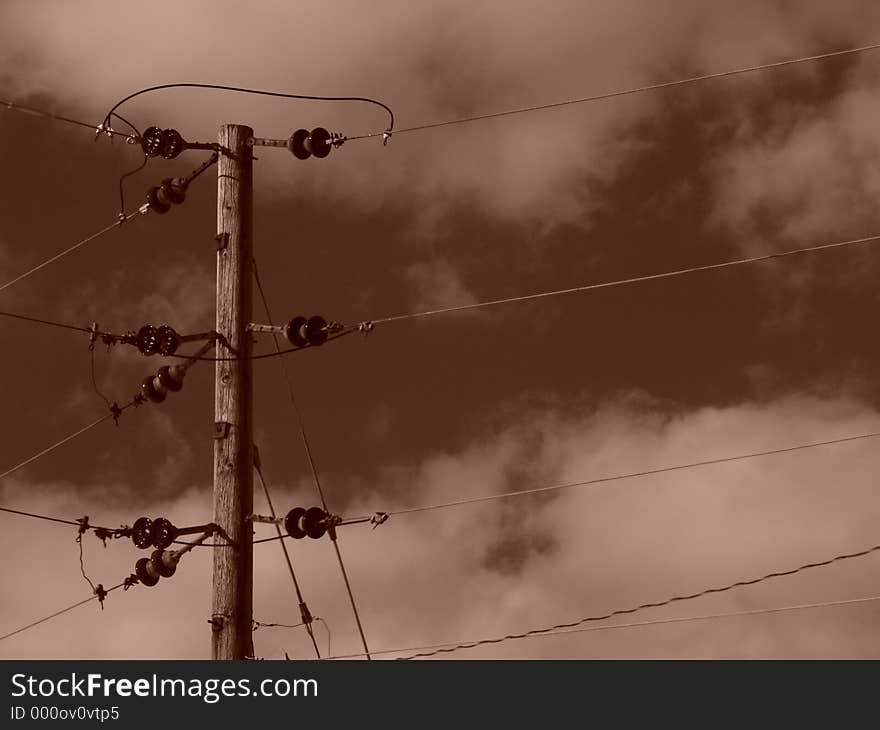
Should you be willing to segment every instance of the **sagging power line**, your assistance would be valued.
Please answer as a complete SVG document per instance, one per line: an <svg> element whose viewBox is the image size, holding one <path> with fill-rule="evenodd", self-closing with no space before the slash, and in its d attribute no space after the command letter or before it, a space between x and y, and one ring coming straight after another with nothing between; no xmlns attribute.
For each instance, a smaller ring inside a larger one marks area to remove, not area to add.
<svg viewBox="0 0 880 730"><path fill-rule="evenodd" d="M859 598L836 600L756 609L657 619L644 621L615 624L586 626L581 628L565 629L523 636L520 638L542 638L603 631L610 631L653 626L698 622L712 620L774 614L813 609L849 606L872 603L880 600L880 595ZM372 652L374 656L400 653L419 652L436 649L450 648L461 645L477 644L481 639L379 650ZM349 659L364 656L356 653L328 656L329 659Z"/></svg>
<svg viewBox="0 0 880 730"><path fill-rule="evenodd" d="M564 629L570 629L586 623L602 621L621 615L626 615L653 608L658 608L680 602L693 600L708 595L731 591L737 588L754 585L770 580L830 565L834 563L866 556L880 550L880 544L857 552L841 554L822 561L807 563L791 569L771 572L759 577L741 580L719 587L708 588L688 594L676 595L660 601L643 603L633 607L613 610L604 614L589 616L569 622L560 623L544 628L532 629L521 633L509 634L499 637L482 639L403 657L404 660L429 657L441 654L514 640Z"/></svg>

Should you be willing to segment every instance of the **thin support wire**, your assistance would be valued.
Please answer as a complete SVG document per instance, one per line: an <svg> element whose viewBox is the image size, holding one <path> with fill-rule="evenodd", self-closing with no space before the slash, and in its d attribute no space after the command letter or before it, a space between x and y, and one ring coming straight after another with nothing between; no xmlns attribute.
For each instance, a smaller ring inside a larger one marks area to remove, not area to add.
<svg viewBox="0 0 880 730"><path fill-rule="evenodd" d="M121 175L118 182L118 187L120 203L120 218L124 217L125 206L124 183L125 179L140 172L147 164L149 160L148 156L144 155L143 159L138 166Z"/></svg>
<svg viewBox="0 0 880 730"><path fill-rule="evenodd" d="M331 654L331 641L332 637L330 628L328 624L324 618L320 617L315 617L315 621L320 621L324 627L327 633L327 656L329 657Z"/></svg>
<svg viewBox="0 0 880 730"><path fill-rule="evenodd" d="M266 623L254 620L254 630L261 628L285 628L292 629L310 625L308 623L302 622L296 624ZM312 617L313 622L321 622L323 625L327 634L327 656L324 658L339 658L337 657L331 657L332 644L331 643L331 631L328 624L324 618L319 616ZM351 655L357 657L364 656L364 654Z"/></svg>
<svg viewBox="0 0 880 730"><path fill-rule="evenodd" d="M90 368L91 380L94 391L104 402L109 409L112 409L112 403L108 397L99 389L96 381L95 370L95 352L94 343L91 343L89 348L90 358Z"/></svg>
<svg viewBox="0 0 880 730"><path fill-rule="evenodd" d="M286 563L293 583L303 621L316 653L319 660L321 656L314 634L311 615L304 600L286 544L279 524L275 523L275 527ZM258 447L254 444L254 465L270 510L271 515L274 519L276 514L269 490L262 471L259 455Z"/></svg>
<svg viewBox="0 0 880 730"><path fill-rule="evenodd" d="M282 374L287 386L288 395L297 420L306 455L318 494L325 512L329 511L316 466L313 457L303 418L296 399L291 379L283 360L279 359ZM329 532L343 578L367 660L371 659L367 642L357 607L338 544L335 528ZM256 259L252 261L255 280L269 324L274 327L273 321L268 303L259 274ZM273 340L277 353L282 353L276 334L273 332Z"/></svg>

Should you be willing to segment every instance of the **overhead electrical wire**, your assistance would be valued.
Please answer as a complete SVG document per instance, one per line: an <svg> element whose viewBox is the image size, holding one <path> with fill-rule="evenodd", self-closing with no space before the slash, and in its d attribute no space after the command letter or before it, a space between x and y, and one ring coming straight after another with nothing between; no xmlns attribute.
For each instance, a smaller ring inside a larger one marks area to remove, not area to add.
<svg viewBox="0 0 880 730"><path fill-rule="evenodd" d="M119 218L114 222L89 236L79 241L71 246L0 286L0 292L33 274L113 229L119 227L136 216L141 215L147 212L148 206L142 206L139 210Z"/></svg>
<svg viewBox="0 0 880 730"><path fill-rule="evenodd" d="M71 520L0 506L0 512L6 513L63 524L80 527L82 523L77 520ZM195 547L229 547L234 545L228 542L218 543L211 543L206 542L194 544ZM252 541L252 544L260 544L285 539L290 536L285 535L260 539ZM101 530L107 533L113 533L118 532L120 528L108 528L89 524L86 529ZM191 543L175 539L174 544L190 545Z"/></svg>
<svg viewBox="0 0 880 730"><path fill-rule="evenodd" d="M658 619L636 622L589 626L580 628L566 629L528 635L521 638L541 638L573 634L644 627L671 624L676 624L739 617L747 617L821 608L848 606L880 601L880 595L859 598L828 601L766 608ZM393 654L451 647L463 644L471 644L480 640L472 640L419 646L404 647L374 651L373 655ZM362 654L346 654L342 655L328 656L329 659L348 659L363 656Z"/></svg>
<svg viewBox="0 0 880 730"><path fill-rule="evenodd" d="M39 514L5 507L0 507L0 512L3 512L53 522L70 525L78 527L81 523L76 521Z"/></svg>
<svg viewBox="0 0 880 730"><path fill-rule="evenodd" d="M716 79L754 72L872 51L880 48L878 43L820 54L700 75L671 81L662 82L549 103L518 108L443 121L434 122L407 127L394 131L394 136L417 131L468 123L476 121L502 117L603 100L691 84ZM387 141L391 130L347 137L345 141L372 138L381 136Z"/></svg>
<svg viewBox="0 0 880 730"><path fill-rule="evenodd" d="M283 361L279 361L291 405L296 417L304 448L317 492L321 501L324 512L329 514L329 510L312 453L303 418L296 399L291 379ZM367 660L370 660L370 653L356 603L338 543L334 528L330 533L331 540L346 589ZM252 259L252 266L255 279L267 319L271 325L273 321L268 303L259 274L256 260ZM273 333L273 340L277 353L282 354L277 337ZM283 536L278 528L279 538Z"/></svg>
<svg viewBox="0 0 880 730"><path fill-rule="evenodd" d="M737 69L618 91L548 104L509 110L500 112L410 127L398 130L397 134L511 115L621 96L740 74L862 52L880 48L880 44L876 44L823 54ZM872 237L754 257L646 276L567 289L509 298L391 317L370 321L374 324L428 316L441 313L484 307L582 291L681 275L694 272L767 260L780 257L877 240L880 236ZM862 556L880 550L879 545L858 553L840 555L823 562L807 564L791 570L768 574L762 577L746 581L741 581L724 587L707 589L699 593L673 597L662 602L642 604L634 608L618 610L601 617L587 617L572 623L560 624L544 629L536 629L520 634L456 645L450 648L444 648L425 654L417 654L407 658L415 658L449 652L476 646L532 636L543 635L580 625L586 622L603 620L613 616L666 605L678 601L689 600L712 593L730 590L739 586L750 585L773 578L792 574L808 569L830 564L834 562ZM324 97L288 94L208 84L166 84L145 89L130 95L115 105L108 113L103 124L98 127L76 120L8 102L0 102L8 108L89 128L98 132L122 136L131 139L132 136L110 129L110 117L115 117L127 124L139 135L136 127L114 112L121 104L141 94L162 89L179 87L208 88L289 98L340 101L357 101L375 104L385 109L390 115L390 126L383 134L387 136L393 131L394 115L390 108L378 101L362 97ZM751 455L714 460L628 475L624 475L585 482L560 485L539 489L486 497L389 513L394 514L445 507L490 499L562 488L579 485L624 478L720 462L793 450L875 436L880 434L867 434L859 436L765 452L761 452ZM137 212L124 216L112 224L67 249L12 280L0 286L0 292L41 269L137 215L147 211L143 208ZM1 479L57 448L113 416L109 414L78 431L8 470L0 475ZM86 599L8 634L0 637L0 641L98 598L94 595ZM326 504L311 453L301 416L294 400L293 402L299 418L304 443L318 491L326 510ZM365 649L365 657L370 658L365 639L340 553L334 539L334 544L355 614ZM829 602L825 604L817 604L761 610L728 615L745 615L764 612L791 610L829 605L842 605L848 602ZM71 524L79 523L0 507L1 511ZM36 322L86 331L88 329L7 313L0 313L5 316L11 316ZM681 619L668 619L655 622L646 622L637 625L647 625L654 623L693 620L701 620L701 616ZM257 357L275 356L286 354L278 348L276 339L276 353ZM107 590L108 593L127 584L121 583ZM849 602L876 600L876 598L855 599ZM615 628L622 628L622 625L613 627L594 627L594 629ZM722 615L706 616L706 618L722 617ZM133 404L129 403L123 410ZM367 137L377 135L363 135ZM352 330L342 333L347 334Z"/></svg>
<svg viewBox="0 0 880 730"><path fill-rule="evenodd" d="M570 622L559 623L549 627L529 630L521 633L457 644L453 646L407 656L400 659L411 659L428 657L440 654L513 640L563 629L573 628L585 623L603 621L615 616L631 614L648 609L662 607L678 602L693 600L707 595L725 592L741 587L753 585L773 579L793 575L801 572L868 555L880 550L880 544L857 552L842 554L822 561L807 563L791 569L772 572L756 578L741 580L719 587L709 588L689 594L677 595L660 601L643 603L633 607L614 610L604 614L589 616Z"/></svg>
<svg viewBox="0 0 880 730"><path fill-rule="evenodd" d="M26 625L15 630L0 636L0 641L7 639L48 621L94 600L100 599L98 595L93 595L88 598L82 600ZM123 588L131 584L126 580L106 590L105 595L119 588Z"/></svg>
<svg viewBox="0 0 880 730"><path fill-rule="evenodd" d="M572 287L492 300L366 320L356 325L347 327L327 338L327 342L358 332L369 332L376 325L461 311L577 293L676 277L694 273L768 261L776 259L880 241L880 234L754 256L627 278L594 283ZM314 348L304 347L281 350L276 343L276 351L257 355L252 355L247 359L254 360L278 357ZM186 355L174 354L170 357L176 357L214 362L246 359L239 357L210 357L190 358Z"/></svg>
<svg viewBox="0 0 880 730"><path fill-rule="evenodd" d="M773 449L686 463L627 473L515 491L467 498L440 503L386 511L381 512L390 516L401 515L497 500L520 496L538 494L584 486L588 486L641 477L750 459L820 447L880 437L880 431L821 441L812 442ZM346 518L346 521L370 521L370 515Z"/></svg>
<svg viewBox="0 0 880 730"><path fill-rule="evenodd" d="M85 426L57 442L19 463L9 468L0 474L0 480L1 480L22 468L30 464L102 423L113 418L113 414L109 413Z"/></svg>
<svg viewBox="0 0 880 730"><path fill-rule="evenodd" d="M105 118L105 124L109 124L110 117L122 105L138 96L157 91L178 88L191 88L216 90L289 99L321 101L360 102L379 106L389 114L389 123L388 132L393 131L394 121L394 114L390 107L380 101L368 97L350 96L323 96L296 94L258 89L215 84L195 83L169 83L148 87L128 95L116 103L110 110Z"/></svg>
<svg viewBox="0 0 880 730"><path fill-rule="evenodd" d="M62 328L88 333L92 331L88 328L60 322L43 319L0 310L0 316L6 317Z"/></svg>
<svg viewBox="0 0 880 730"><path fill-rule="evenodd" d="M811 246L802 248L702 265L695 266L664 272L584 285L561 289L430 310L369 320L363 324L373 325L418 318L459 311L483 308L492 306L614 287L680 276L700 272L760 262L802 254L879 241L880 234L860 238Z"/></svg>
<svg viewBox="0 0 880 730"><path fill-rule="evenodd" d="M53 113L7 100L0 100L0 104L10 110L17 111L34 116L45 118L87 128L96 133L109 134L115 136L120 136L130 140L132 135L116 131L111 128L92 124ZM139 138L141 136L136 127L119 115L113 114L119 119L132 128Z"/></svg>
<svg viewBox="0 0 880 730"><path fill-rule="evenodd" d="M0 473L1 480L48 454L109 419L117 419L121 413L133 406L140 405L142 399L137 396L124 406L111 408L111 412L74 432L57 442ZM0 506L0 512L71 525L82 526L83 522L79 520L75 521ZM88 524L85 529L101 530L107 533L114 533L116 528L103 528Z"/></svg>

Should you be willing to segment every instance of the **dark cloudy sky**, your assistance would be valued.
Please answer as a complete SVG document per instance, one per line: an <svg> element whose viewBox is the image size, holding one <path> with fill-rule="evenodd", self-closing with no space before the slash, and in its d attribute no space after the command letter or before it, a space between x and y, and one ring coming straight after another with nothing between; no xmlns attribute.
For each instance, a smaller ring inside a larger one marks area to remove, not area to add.
<svg viewBox="0 0 880 730"><path fill-rule="evenodd" d="M572 286L880 233L876 202L880 186L880 51L611 100L400 135L389 141L352 141L323 160L298 161L283 150L259 149L255 166L255 251L276 317L318 313L344 323ZM387 325L287 359L331 507L340 515L389 510L645 469L878 430L876 254L870 245L674 279ZM0 97L96 123L117 99L145 86L177 82L217 83L307 94L373 96L392 106L402 128L880 42L880 9L873 1L717 0L529 2L155 2L143 5L6 0L0 9ZM379 650L515 633L757 575L878 543L877 444L864 441L601 486L395 517L379 528L341 527L340 541L371 648ZM0 483L0 505L114 525L161 514L182 525L211 520L213 371L208 364L191 369L184 391L96 429ZM150 322L189 332L214 328L215 191L211 172L192 186L186 203L165 216L140 217L0 294L0 309L122 331ZM116 219L117 180L140 162L139 148L94 137L88 130L4 110L0 114L0 283ZM532 639L453 654L462 657L878 657L880 605L865 605ZM93 603L0 644L0 657L207 657L210 652L210 550L188 555L173 580L110 595L103 612ZM9 320L2 322L2 471L105 413L91 383L86 335ZM383 130L387 116L371 105L289 101L187 89L143 95L120 111L139 126L174 127L190 140L213 141L220 123L250 124L258 136L276 138L319 125L350 135ZM0 526L0 634L87 596L72 528L7 515ZM279 511L317 501L276 361L255 364L255 436ZM645 620L872 596L878 558L867 558L640 615ZM308 605L332 629L332 654L358 652L359 643L329 540L289 542ZM279 548L272 543L255 547L255 619L297 624L298 610ZM108 396L123 403L161 362L118 348L96 353L96 381ZM103 547L90 535L84 543L86 571L107 586L120 582L140 555L126 540ZM127 184L129 210L140 204L147 187L199 165L204 153L189 152L172 162L156 160ZM261 629L254 636L258 657L311 656L303 630Z"/></svg>

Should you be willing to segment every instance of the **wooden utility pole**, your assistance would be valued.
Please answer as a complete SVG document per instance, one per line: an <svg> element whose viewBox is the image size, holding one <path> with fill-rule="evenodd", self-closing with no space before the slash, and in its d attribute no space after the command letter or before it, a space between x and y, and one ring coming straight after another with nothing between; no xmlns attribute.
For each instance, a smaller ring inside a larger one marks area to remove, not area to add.
<svg viewBox="0 0 880 730"><path fill-rule="evenodd" d="M234 546L213 550L212 655L214 659L242 659L252 655L252 598L253 564L252 524L246 520L253 513L252 364L252 338L247 329L252 313L252 146L253 129L239 125L223 125L219 133L220 154L218 168L218 233L216 307L216 330L227 342L217 342L216 357L237 358L215 363L214 522L225 531Z"/></svg>

